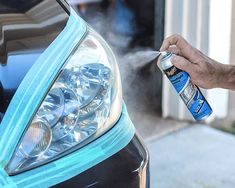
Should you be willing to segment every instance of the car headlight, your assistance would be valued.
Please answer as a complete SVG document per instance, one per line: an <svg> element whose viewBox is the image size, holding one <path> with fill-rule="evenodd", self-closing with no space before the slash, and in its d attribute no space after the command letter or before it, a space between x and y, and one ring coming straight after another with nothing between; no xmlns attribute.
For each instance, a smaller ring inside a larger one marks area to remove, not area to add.
<svg viewBox="0 0 235 188"><path fill-rule="evenodd" d="M119 118L121 111L121 94L120 77L115 58L111 50L104 40L96 33L90 28L86 37L79 46L69 58L52 86L45 97L28 127L18 144L14 153L10 161L6 167L7 172L12 175L16 174L43 164L67 154L84 145L96 138L112 127Z"/></svg>

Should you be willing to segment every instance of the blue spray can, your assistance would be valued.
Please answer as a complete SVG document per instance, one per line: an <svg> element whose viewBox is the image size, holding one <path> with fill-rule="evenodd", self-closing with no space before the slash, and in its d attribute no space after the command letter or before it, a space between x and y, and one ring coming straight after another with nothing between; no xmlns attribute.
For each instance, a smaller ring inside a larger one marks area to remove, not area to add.
<svg viewBox="0 0 235 188"><path fill-rule="evenodd" d="M173 54L169 52L162 52L162 56L160 58L160 65L163 71L166 75L187 107L196 121L200 121L205 119L211 115L213 111L209 104L198 87L191 82L190 76L186 72L179 69L172 64L171 61Z"/></svg>

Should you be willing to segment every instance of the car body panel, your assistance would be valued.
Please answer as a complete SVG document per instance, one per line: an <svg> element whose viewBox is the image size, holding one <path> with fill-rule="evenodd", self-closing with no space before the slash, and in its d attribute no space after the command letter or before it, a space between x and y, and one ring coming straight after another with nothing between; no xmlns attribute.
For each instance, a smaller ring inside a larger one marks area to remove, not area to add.
<svg viewBox="0 0 235 188"><path fill-rule="evenodd" d="M78 175L74 177L56 185L52 188L83 188L87 187L92 188L102 188L106 187L119 188L125 187L132 188L148 188L150 183L149 164L149 156L147 150L143 146L143 144L136 134L129 144L123 149L112 156L89 169Z"/></svg>

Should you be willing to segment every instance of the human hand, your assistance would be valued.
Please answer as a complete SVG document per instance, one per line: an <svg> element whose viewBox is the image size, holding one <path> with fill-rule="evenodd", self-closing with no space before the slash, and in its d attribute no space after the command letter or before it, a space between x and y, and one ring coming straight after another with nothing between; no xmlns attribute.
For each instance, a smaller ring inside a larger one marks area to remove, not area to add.
<svg viewBox="0 0 235 188"><path fill-rule="evenodd" d="M230 66L219 63L212 59L208 57L197 49L190 45L182 36L178 35L172 35L164 40L160 49L160 51L169 51L175 54L172 59L172 63L178 68L186 72L190 75L192 82L200 87L207 89L219 87L224 88L233 89L231 85L229 86L228 80L226 80L229 73L232 70ZM233 85L233 86L235 90L235 85ZM234 71L234 66L233 69Z"/></svg>

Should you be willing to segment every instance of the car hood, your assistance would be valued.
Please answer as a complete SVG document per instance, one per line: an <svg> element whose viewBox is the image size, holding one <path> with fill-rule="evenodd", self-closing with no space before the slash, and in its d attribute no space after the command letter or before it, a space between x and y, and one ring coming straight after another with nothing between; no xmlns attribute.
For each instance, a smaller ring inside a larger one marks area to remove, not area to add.
<svg viewBox="0 0 235 188"><path fill-rule="evenodd" d="M5 112L15 92L28 71L47 47L51 44L64 28L69 18L69 8L67 3L63 0L30 0L32 1L24 0L0 0L0 114L0 120L1 122L1 117Z"/></svg>

